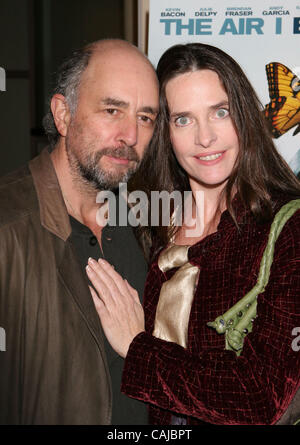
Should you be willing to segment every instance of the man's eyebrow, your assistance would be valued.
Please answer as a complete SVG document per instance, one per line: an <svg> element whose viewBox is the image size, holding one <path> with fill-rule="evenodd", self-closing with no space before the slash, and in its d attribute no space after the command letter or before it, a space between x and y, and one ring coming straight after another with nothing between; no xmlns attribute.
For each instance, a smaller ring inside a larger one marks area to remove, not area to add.
<svg viewBox="0 0 300 445"><path fill-rule="evenodd" d="M129 104L129 103L119 99L118 98L106 97L107 98L103 98L101 101L102 104L108 106L114 106L124 108L128 108ZM143 107L138 111L156 115L158 114L158 108L154 108L150 106L147 106Z"/></svg>
<svg viewBox="0 0 300 445"><path fill-rule="evenodd" d="M138 111L150 114L157 115L158 113L158 108L154 108L150 106L145 106L143 107Z"/></svg>
<svg viewBox="0 0 300 445"><path fill-rule="evenodd" d="M110 97L106 97L101 100L101 103L104 105L115 106L123 108L127 108L129 105L129 103L119 99Z"/></svg>

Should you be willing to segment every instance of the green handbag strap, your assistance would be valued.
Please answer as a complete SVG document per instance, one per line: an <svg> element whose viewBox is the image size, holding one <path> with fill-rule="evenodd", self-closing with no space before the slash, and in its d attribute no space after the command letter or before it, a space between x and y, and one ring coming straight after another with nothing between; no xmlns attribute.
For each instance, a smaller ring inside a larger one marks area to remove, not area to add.
<svg viewBox="0 0 300 445"><path fill-rule="evenodd" d="M256 311L258 295L264 291L269 279L271 266L273 261L275 244L285 224L300 207L300 199L291 201L283 206L276 214L271 226L267 244L263 254L260 266L258 280L254 287L242 298L225 313L215 319L215 321L207 323L208 326L214 328L220 334L225 334L225 350L233 350L239 356L242 351L245 336L252 331L252 324L257 315Z"/></svg>

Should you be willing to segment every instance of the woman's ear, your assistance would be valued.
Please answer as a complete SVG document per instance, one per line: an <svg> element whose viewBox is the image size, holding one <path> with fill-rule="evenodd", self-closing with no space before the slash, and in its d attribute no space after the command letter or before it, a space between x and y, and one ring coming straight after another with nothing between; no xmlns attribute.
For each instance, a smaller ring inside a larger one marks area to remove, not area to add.
<svg viewBox="0 0 300 445"><path fill-rule="evenodd" d="M56 127L61 136L66 137L67 131L70 121L71 115L70 110L65 97L60 94L56 94L52 97L50 106L52 112Z"/></svg>

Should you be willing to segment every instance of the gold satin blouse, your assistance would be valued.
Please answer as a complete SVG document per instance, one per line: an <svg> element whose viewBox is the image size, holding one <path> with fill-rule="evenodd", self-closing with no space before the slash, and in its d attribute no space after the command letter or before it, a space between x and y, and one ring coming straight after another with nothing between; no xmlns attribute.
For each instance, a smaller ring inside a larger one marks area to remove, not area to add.
<svg viewBox="0 0 300 445"><path fill-rule="evenodd" d="M161 271L165 272L175 267L179 267L176 273L167 281L163 285L160 292L159 301L157 306L153 334L155 337L172 342L174 342L186 348L187 344L188 326L191 308L194 296L195 289L198 281L199 271L198 266L193 266L188 259L188 251L190 246L171 243L159 256L158 265Z"/></svg>

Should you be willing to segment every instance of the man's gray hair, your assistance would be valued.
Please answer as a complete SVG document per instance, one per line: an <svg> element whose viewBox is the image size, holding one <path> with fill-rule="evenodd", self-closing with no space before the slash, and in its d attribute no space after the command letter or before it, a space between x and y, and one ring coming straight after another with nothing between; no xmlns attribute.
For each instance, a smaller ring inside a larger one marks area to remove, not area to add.
<svg viewBox="0 0 300 445"><path fill-rule="evenodd" d="M51 95L51 97L55 94L61 94L65 97L71 113L71 115L74 115L77 107L78 89L82 74L87 67L94 49L93 45L86 45L84 48L74 51L70 57L62 63L57 72L55 85ZM50 105L51 98L48 104L48 111L43 120L43 126L49 141L50 147L54 148L59 139L60 135L56 127Z"/></svg>

